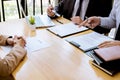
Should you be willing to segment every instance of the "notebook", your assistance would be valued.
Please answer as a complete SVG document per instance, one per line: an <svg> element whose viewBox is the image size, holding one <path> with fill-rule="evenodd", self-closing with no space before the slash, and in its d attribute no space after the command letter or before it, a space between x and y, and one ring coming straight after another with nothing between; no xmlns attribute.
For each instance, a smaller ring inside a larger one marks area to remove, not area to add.
<svg viewBox="0 0 120 80"><path fill-rule="evenodd" d="M82 35L75 37L71 37L64 39L67 41L77 47L85 52L90 51L88 50L96 49L98 45L104 42L105 41L110 41L114 40L106 36L100 34L96 32L91 32L93 33L87 33L89 34Z"/></svg>
<svg viewBox="0 0 120 80"><path fill-rule="evenodd" d="M102 48L94 50L96 54L106 62L117 60L119 60L120 58L120 46L111 46L113 47Z"/></svg>
<svg viewBox="0 0 120 80"><path fill-rule="evenodd" d="M53 33L62 38L63 37L67 36L80 32L87 30L88 30L88 28L81 26L83 27L78 27L78 25L73 24L75 23L69 22L71 23L63 24L58 26L47 28L47 30Z"/></svg>
<svg viewBox="0 0 120 80"><path fill-rule="evenodd" d="M34 16L35 20L35 24L36 28L47 27L55 26L54 22L46 15L41 15L39 16ZM27 22L30 26L29 20L30 16L27 16L26 19Z"/></svg>
<svg viewBox="0 0 120 80"><path fill-rule="evenodd" d="M111 68L111 66L107 65L102 65L102 66L97 64L93 59L92 64L106 73L112 76L113 75L114 75L118 72L120 71L115 68ZM118 66L119 68L120 66L120 65Z"/></svg>

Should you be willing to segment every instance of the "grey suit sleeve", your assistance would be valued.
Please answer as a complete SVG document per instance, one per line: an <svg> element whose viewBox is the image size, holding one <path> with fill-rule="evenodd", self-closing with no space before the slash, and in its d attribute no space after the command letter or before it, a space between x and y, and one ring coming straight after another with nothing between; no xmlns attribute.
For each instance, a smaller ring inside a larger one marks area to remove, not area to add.
<svg viewBox="0 0 120 80"><path fill-rule="evenodd" d="M109 16L110 17L100 17L101 21L101 26L104 26L102 27L110 29L116 27L116 8L115 4L117 3L114 3L114 5Z"/></svg>

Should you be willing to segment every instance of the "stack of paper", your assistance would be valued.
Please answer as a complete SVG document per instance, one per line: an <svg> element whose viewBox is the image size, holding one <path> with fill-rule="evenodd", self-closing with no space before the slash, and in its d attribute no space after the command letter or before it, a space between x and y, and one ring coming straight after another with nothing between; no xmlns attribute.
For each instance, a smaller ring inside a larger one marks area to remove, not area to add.
<svg viewBox="0 0 120 80"><path fill-rule="evenodd" d="M72 23L69 23L57 26L46 29L57 35L60 37L63 37L73 34L87 30L88 30L88 28L81 26L83 27L78 27L78 25L75 25L75 24L71 22Z"/></svg>
<svg viewBox="0 0 120 80"><path fill-rule="evenodd" d="M75 37L71 37L66 39L66 40L77 47L86 52L87 51L88 51L95 48L100 44L105 41L109 41L114 40L106 36L100 34L96 32L92 32L92 33L87 34Z"/></svg>

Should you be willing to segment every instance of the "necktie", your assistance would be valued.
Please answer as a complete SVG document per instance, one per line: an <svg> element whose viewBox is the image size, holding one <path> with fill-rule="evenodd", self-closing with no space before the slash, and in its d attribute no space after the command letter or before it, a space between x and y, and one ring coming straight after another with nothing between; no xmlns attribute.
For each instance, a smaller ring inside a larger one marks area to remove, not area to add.
<svg viewBox="0 0 120 80"><path fill-rule="evenodd" d="M83 0L80 0L79 2L79 6L76 13L76 16L80 16L81 9Z"/></svg>
<svg viewBox="0 0 120 80"><path fill-rule="evenodd" d="M120 23L116 33L115 38L115 40L120 40Z"/></svg>

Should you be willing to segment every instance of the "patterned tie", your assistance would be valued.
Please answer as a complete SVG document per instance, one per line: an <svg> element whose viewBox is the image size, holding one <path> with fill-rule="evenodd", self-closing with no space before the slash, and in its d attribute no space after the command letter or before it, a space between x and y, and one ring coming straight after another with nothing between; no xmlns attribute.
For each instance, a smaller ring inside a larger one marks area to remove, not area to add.
<svg viewBox="0 0 120 80"><path fill-rule="evenodd" d="M120 23L116 33L115 38L115 40L120 40Z"/></svg>
<svg viewBox="0 0 120 80"><path fill-rule="evenodd" d="M79 6L76 13L76 16L80 16L81 9L83 0L80 0L79 2Z"/></svg>

